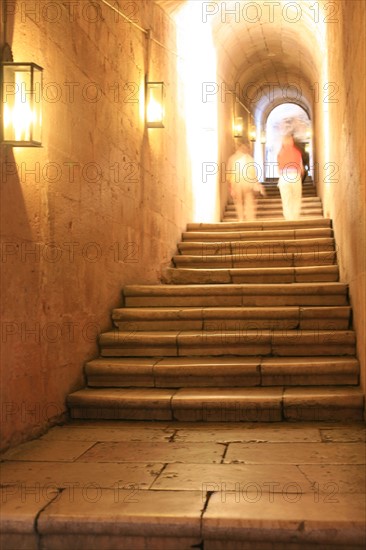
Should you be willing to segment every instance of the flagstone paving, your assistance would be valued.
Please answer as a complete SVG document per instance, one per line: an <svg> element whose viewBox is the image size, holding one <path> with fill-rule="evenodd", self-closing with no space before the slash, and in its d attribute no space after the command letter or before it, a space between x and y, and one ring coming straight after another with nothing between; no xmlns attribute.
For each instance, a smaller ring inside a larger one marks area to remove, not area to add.
<svg viewBox="0 0 366 550"><path fill-rule="evenodd" d="M42 437L12 449L1 456L1 550L115 550L136 548L140 550L179 550L197 548L213 550L234 549L284 550L327 549L343 550L363 548L365 541L365 425L361 423L242 423L218 423L166 422L76 421L52 429Z"/></svg>

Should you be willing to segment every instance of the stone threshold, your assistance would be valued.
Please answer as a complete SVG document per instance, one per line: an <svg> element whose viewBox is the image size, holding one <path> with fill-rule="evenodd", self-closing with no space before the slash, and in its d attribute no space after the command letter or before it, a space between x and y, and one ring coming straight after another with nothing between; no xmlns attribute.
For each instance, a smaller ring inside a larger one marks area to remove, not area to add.
<svg viewBox="0 0 366 550"><path fill-rule="evenodd" d="M364 548L364 529L362 496L345 494L338 498L338 502L332 506L323 502L314 504L314 494L302 494L299 502L290 502L298 497L289 494L287 502L283 496L262 495L258 502L256 493L245 493L236 497L240 501L235 503L235 497L220 493L211 493L203 500L201 491L141 491L131 488L130 490L100 489L97 502L89 502L81 490L75 489L71 503L67 490L55 495L54 499L41 510L36 520L37 533L27 532L25 525L23 534L7 532L2 533L2 550L38 549L51 550L149 550L186 550L197 548L204 550L284 549L305 550L354 550Z"/></svg>
<svg viewBox="0 0 366 550"><path fill-rule="evenodd" d="M72 418L97 419L150 420L200 422L273 422L288 421L292 422L315 421L361 421L363 417L364 396L358 387L314 387L304 386L300 388L274 387L254 387L240 388L234 387L165 389L161 388L86 388L69 395L67 401Z"/></svg>

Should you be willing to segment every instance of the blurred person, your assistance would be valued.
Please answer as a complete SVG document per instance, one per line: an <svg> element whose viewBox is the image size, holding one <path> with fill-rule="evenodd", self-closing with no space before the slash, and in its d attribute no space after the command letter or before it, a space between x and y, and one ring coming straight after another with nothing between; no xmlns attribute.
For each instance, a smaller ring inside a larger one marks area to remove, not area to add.
<svg viewBox="0 0 366 550"><path fill-rule="evenodd" d="M241 141L236 143L236 152L228 159L227 173L227 177L230 187L230 191L234 201L239 221L248 220L246 221L254 220L256 216L256 191L265 196L265 189L258 181L254 158L252 157L249 142L245 141Z"/></svg>
<svg viewBox="0 0 366 550"><path fill-rule="evenodd" d="M278 185L280 192L282 204L283 215L286 220L296 220L300 217L302 197L302 178L304 173L304 169L301 151L295 146L293 136L291 135L283 136L282 145L277 157L279 168L279 178Z"/></svg>

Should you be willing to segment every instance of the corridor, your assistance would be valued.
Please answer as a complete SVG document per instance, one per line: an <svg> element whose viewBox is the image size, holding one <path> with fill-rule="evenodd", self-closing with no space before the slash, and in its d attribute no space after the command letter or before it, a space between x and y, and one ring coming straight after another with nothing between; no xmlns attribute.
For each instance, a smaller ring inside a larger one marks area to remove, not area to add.
<svg viewBox="0 0 366 550"><path fill-rule="evenodd" d="M365 3L361 0L310 1L98 0L53 1L4 0L1 15L1 265L2 269L1 436L2 549L11 550L117 549L208 550L304 550L357 549L365 546L365 339L366 313L365 112ZM229 159L240 143L248 143L263 193L255 192L255 219L240 221L231 193ZM285 220L277 181L280 174L277 157L284 136L292 135L305 165L299 218Z"/></svg>

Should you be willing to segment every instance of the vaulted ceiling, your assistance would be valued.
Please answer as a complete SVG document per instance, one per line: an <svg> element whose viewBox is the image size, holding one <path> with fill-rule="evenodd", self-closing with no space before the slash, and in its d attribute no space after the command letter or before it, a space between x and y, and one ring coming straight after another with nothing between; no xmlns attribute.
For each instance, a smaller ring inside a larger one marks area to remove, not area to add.
<svg viewBox="0 0 366 550"><path fill-rule="evenodd" d="M305 0L290 2L283 0L272 2L237 0L215 0L215 2L202 2L202 9L206 19L212 23L214 40L217 47L220 77L233 87L238 86L245 96L253 97L255 90L262 86L272 90L271 103L297 98L299 103L311 110L312 98L312 89L318 80L322 59L322 19L325 13L314 9L323 5L319 2L314 4ZM174 18L188 0L155 0L162 8ZM255 107L264 110L268 108L268 96L262 95L261 99L257 101ZM202 0L191 0L196 3Z"/></svg>

